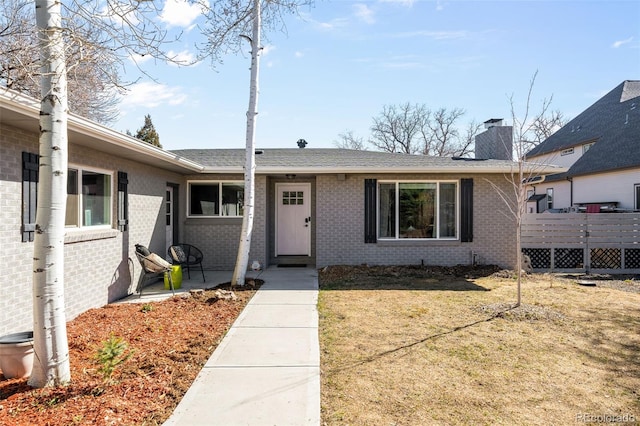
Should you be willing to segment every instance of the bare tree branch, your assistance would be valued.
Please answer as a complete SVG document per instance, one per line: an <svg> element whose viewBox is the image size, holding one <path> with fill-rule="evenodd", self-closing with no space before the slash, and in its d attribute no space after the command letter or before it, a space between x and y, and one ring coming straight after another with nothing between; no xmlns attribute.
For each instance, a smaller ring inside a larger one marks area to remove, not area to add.
<svg viewBox="0 0 640 426"><path fill-rule="evenodd" d="M334 146L341 149L364 150L365 148L365 143L363 138L356 136L352 130L346 130L346 131L338 135L338 139L334 141Z"/></svg>
<svg viewBox="0 0 640 426"><path fill-rule="evenodd" d="M378 116L373 118L369 143L377 149L382 151L415 154L419 153L430 156L469 156L474 150L475 136L481 129L481 125L473 121L468 125L463 135L459 129L458 124L465 111L459 107L449 110L443 107L433 112L423 104L415 104L405 103L398 105L385 105L382 112Z"/></svg>

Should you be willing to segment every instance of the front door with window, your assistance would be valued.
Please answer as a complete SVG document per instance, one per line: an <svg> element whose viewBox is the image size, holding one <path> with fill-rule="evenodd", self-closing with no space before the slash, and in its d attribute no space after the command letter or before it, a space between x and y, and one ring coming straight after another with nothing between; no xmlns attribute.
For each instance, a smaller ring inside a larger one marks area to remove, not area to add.
<svg viewBox="0 0 640 426"><path fill-rule="evenodd" d="M289 184L276 184L276 255L311 255L311 203L310 196L311 192L309 183Z"/></svg>

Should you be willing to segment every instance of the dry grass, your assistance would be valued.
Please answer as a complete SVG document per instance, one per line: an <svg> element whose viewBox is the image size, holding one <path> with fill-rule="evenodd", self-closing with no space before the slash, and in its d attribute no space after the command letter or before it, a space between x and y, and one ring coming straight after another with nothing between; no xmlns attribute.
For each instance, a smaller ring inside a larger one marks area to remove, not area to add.
<svg viewBox="0 0 640 426"><path fill-rule="evenodd" d="M450 425L466 424L543 425L580 423L580 416L622 416L632 424L640 423L640 294L601 287L583 287L570 280L562 280L546 275L533 275L523 285L523 307L510 311L508 303L515 300L515 280L493 276L470 278L442 275L441 271L361 268L354 271L347 268L320 273L321 292L319 300L322 382L322 418L325 425Z"/></svg>

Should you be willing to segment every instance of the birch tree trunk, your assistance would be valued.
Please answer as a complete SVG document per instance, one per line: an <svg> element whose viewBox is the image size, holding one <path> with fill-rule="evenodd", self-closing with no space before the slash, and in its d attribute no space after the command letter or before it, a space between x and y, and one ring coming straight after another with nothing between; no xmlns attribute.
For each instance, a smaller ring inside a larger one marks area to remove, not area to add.
<svg viewBox="0 0 640 426"><path fill-rule="evenodd" d="M39 40L42 78L41 79L40 144L39 174L33 268L33 304L35 361L29 383L33 387L57 386L71 381L64 298L64 246L66 199L68 167L67 112L67 89L64 44L61 26L61 3L57 0L35 0L36 18Z"/></svg>
<svg viewBox="0 0 640 426"><path fill-rule="evenodd" d="M261 9L260 0L254 0L252 23L252 36L249 40L251 44L251 63L249 104L247 114L246 147L244 198L244 210L240 241L232 281L232 285L245 285L246 270L248 266L253 226L255 205L255 136L259 87L259 58L261 51L260 33L261 29Z"/></svg>

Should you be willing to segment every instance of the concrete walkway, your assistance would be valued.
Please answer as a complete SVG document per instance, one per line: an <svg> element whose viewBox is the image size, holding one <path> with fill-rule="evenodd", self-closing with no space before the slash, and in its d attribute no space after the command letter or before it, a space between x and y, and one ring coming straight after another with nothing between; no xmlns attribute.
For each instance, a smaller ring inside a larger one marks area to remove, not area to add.
<svg viewBox="0 0 640 426"><path fill-rule="evenodd" d="M266 282L253 297L214 352L172 415L163 425L169 426L222 425L226 426L241 425L297 425L320 425L320 379L317 300L318 292L317 271L309 268L274 268L263 271L258 277ZM216 280L207 277L207 286L231 280L231 272L227 272L228 278ZM198 282L192 270L192 279L184 288L194 287ZM153 292L145 290L142 300L152 297Z"/></svg>

